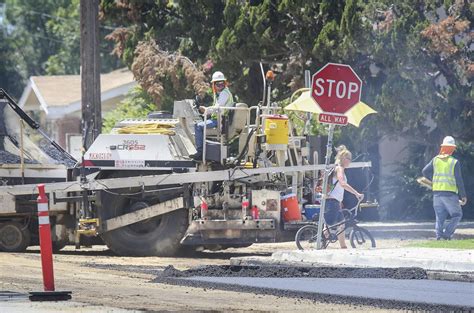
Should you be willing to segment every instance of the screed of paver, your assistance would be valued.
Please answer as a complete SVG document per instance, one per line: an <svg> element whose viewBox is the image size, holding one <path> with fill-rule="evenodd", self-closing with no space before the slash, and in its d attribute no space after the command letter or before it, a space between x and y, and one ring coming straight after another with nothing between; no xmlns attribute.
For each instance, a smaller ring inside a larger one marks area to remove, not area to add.
<svg viewBox="0 0 474 313"><path fill-rule="evenodd" d="M372 279L368 278L353 279L355 278L263 278L241 277L196 277L182 278L182 279L196 281L244 286L300 292L310 293L329 294L343 296L349 296L373 299L392 300L407 302L455 306L474 308L474 283L427 280Z"/></svg>

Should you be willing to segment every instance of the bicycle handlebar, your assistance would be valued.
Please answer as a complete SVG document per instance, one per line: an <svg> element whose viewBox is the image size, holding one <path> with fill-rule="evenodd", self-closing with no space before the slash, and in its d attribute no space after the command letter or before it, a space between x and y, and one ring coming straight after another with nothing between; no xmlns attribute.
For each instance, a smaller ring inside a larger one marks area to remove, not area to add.
<svg viewBox="0 0 474 313"><path fill-rule="evenodd" d="M358 201L356 205L352 208L350 209L346 209L353 214L354 214L354 217L357 216L360 206L361 202L362 204L363 197L362 199L358 199Z"/></svg>

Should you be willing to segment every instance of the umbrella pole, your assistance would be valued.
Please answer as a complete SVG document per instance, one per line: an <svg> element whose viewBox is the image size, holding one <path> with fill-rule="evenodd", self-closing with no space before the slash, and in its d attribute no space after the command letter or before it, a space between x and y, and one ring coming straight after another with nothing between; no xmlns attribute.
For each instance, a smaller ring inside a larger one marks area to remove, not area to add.
<svg viewBox="0 0 474 313"><path fill-rule="evenodd" d="M333 139L335 124L330 124L329 127L327 147L325 162L325 168L323 180L322 191L322 195L323 193L320 211L320 215L318 224L317 245L317 250L321 249L321 245L322 231L324 223L324 215L326 203L327 194L326 192L327 188L330 169L330 161L332 153Z"/></svg>

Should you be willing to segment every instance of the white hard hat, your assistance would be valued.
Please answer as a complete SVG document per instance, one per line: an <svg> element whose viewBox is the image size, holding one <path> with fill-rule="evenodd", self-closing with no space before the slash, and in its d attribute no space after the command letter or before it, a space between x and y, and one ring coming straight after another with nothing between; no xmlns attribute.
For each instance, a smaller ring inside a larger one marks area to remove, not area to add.
<svg viewBox="0 0 474 313"><path fill-rule="evenodd" d="M443 140L442 144L440 145L443 146L452 146L456 147L455 140L452 136L446 136Z"/></svg>
<svg viewBox="0 0 474 313"><path fill-rule="evenodd" d="M226 81L226 79L223 73L219 71L217 71L213 73L211 82L222 81Z"/></svg>

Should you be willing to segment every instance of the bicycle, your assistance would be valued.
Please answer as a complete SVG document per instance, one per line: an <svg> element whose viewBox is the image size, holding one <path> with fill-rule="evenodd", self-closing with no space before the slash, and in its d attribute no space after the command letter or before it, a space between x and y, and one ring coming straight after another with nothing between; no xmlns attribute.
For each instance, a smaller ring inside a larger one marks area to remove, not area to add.
<svg viewBox="0 0 474 313"><path fill-rule="evenodd" d="M356 206L351 209L342 209L344 220L340 222L330 226L324 223L321 241L321 246L323 250L331 243L338 242L338 235L345 231L347 229L351 228L349 238L352 248L365 247L367 246L375 249L376 245L375 240L371 233L365 228L358 226L358 221L356 218L360 207L361 201L359 200ZM295 238L296 244L299 250L306 250L315 249L317 240L318 230L318 220L314 220L314 224L309 224L304 226L297 231ZM340 225L345 225L342 229L338 230Z"/></svg>

